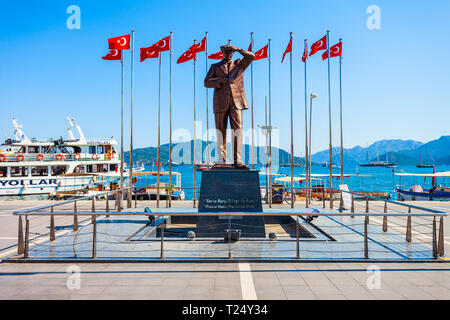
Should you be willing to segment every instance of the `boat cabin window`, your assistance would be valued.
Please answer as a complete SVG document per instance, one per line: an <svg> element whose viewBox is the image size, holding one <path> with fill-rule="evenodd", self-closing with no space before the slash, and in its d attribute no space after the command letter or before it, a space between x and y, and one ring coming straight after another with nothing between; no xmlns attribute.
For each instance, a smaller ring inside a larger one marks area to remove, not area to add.
<svg viewBox="0 0 450 320"><path fill-rule="evenodd" d="M89 154L95 154L96 152L96 146L89 146Z"/></svg>
<svg viewBox="0 0 450 320"><path fill-rule="evenodd" d="M67 167L65 166L54 166L50 167L52 168L52 175L58 175L65 174L67 171Z"/></svg>
<svg viewBox="0 0 450 320"><path fill-rule="evenodd" d="M49 153L50 147L48 146L44 146L42 147L41 148L41 152L44 153Z"/></svg>
<svg viewBox="0 0 450 320"><path fill-rule="evenodd" d="M118 166L117 164L111 164L110 167L110 171L113 172L117 170Z"/></svg>
<svg viewBox="0 0 450 320"><path fill-rule="evenodd" d="M101 164L99 165L97 165L97 173L108 172L108 165L104 164L106 165Z"/></svg>
<svg viewBox="0 0 450 320"><path fill-rule="evenodd" d="M87 165L86 168L86 172L89 173L93 173L93 166L91 165Z"/></svg>
<svg viewBox="0 0 450 320"><path fill-rule="evenodd" d="M32 176L48 176L48 166L41 166L39 167L32 167Z"/></svg>
<svg viewBox="0 0 450 320"><path fill-rule="evenodd" d="M32 154L36 154L39 153L39 147L37 146L29 146L28 149L28 153Z"/></svg>
<svg viewBox="0 0 450 320"><path fill-rule="evenodd" d="M104 152L104 146L98 146L97 149L97 153L99 154L103 154Z"/></svg>
<svg viewBox="0 0 450 320"><path fill-rule="evenodd" d="M0 177L7 177L7 167L0 167Z"/></svg>
<svg viewBox="0 0 450 320"><path fill-rule="evenodd" d="M11 167L11 177L26 177L28 175L28 171L26 167Z"/></svg>
<svg viewBox="0 0 450 320"><path fill-rule="evenodd" d="M24 146L19 149L19 153L26 153L26 147Z"/></svg>
<svg viewBox="0 0 450 320"><path fill-rule="evenodd" d="M85 170L84 165L80 165L76 167L74 171L76 173L85 173Z"/></svg>

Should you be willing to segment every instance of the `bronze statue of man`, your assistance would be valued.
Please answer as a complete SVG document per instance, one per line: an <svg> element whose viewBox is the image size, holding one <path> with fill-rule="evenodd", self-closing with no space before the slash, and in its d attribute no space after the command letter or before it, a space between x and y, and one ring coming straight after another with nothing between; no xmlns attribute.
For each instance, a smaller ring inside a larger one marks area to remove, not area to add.
<svg viewBox="0 0 450 320"><path fill-rule="evenodd" d="M242 140L243 120L242 111L248 109L248 105L245 93L244 84L244 72L253 61L255 57L253 53L236 47L232 45L226 45L221 47L224 59L218 63L212 64L204 82L206 88L214 88L214 108L215 122L217 135L218 165L223 165L226 161L226 135L228 119L230 120L230 125L233 132L232 137L234 157L233 165L239 168L246 167L242 160ZM234 52L238 52L244 57L234 61L232 59Z"/></svg>

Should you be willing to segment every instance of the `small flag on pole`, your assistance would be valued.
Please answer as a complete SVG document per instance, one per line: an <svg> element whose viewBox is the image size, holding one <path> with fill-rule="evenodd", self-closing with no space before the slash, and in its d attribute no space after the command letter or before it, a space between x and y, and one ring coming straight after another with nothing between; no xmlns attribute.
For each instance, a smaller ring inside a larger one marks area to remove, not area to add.
<svg viewBox="0 0 450 320"><path fill-rule="evenodd" d="M324 36L322 39L314 43L311 47L311 51L309 55L310 57L319 51L323 50L327 50L327 36Z"/></svg>
<svg viewBox="0 0 450 320"><path fill-rule="evenodd" d="M153 46L146 48L141 48L140 51L140 62L142 62L150 58L158 58L159 56L159 52L155 46L153 44Z"/></svg>
<svg viewBox="0 0 450 320"><path fill-rule="evenodd" d="M330 48L330 52L331 52L330 56L331 58L336 57L338 57L342 56L342 42L339 42L339 43ZM322 55L322 60L324 60L328 59L328 51L324 51L326 52Z"/></svg>
<svg viewBox="0 0 450 320"><path fill-rule="evenodd" d="M256 52L255 53L255 61L257 60L261 60L267 58L268 58L268 45L267 45L260 50Z"/></svg>
<svg viewBox="0 0 450 320"><path fill-rule="evenodd" d="M195 49L196 53L198 52L202 52L206 50L206 37L204 37L202 41L199 43L195 45Z"/></svg>
<svg viewBox="0 0 450 320"><path fill-rule="evenodd" d="M283 55L282 62L280 63L283 63L286 55L287 53L292 52L292 43L293 37L291 36L289 43Z"/></svg>
<svg viewBox="0 0 450 320"><path fill-rule="evenodd" d="M102 59L111 61L116 60L121 60L122 56L122 52L121 50L113 49L109 51L109 52L106 56L102 57Z"/></svg>
<svg viewBox="0 0 450 320"><path fill-rule="evenodd" d="M128 34L128 35L121 36L108 39L109 47L109 49L125 50L129 50L130 48L130 43L131 35Z"/></svg>
<svg viewBox="0 0 450 320"><path fill-rule="evenodd" d="M196 45L193 45L177 60L177 64L180 64L188 61L194 59L196 59Z"/></svg>
<svg viewBox="0 0 450 320"><path fill-rule="evenodd" d="M156 43L151 47L154 47L157 51L161 52L170 50L170 36L169 36L162 39Z"/></svg>
<svg viewBox="0 0 450 320"><path fill-rule="evenodd" d="M209 59L217 60L221 60L224 59L223 53L221 51L216 53L215 53L208 56Z"/></svg>
<svg viewBox="0 0 450 320"><path fill-rule="evenodd" d="M308 58L308 48L307 41L305 41L305 47L304 52L302 58L302 60L305 64L306 62L306 61Z"/></svg>

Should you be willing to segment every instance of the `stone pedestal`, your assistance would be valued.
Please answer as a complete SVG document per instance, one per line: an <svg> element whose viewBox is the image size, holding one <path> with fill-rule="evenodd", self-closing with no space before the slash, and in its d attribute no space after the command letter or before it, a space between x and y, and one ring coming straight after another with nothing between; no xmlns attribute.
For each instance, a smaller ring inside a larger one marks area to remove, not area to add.
<svg viewBox="0 0 450 320"><path fill-rule="evenodd" d="M263 212L259 179L259 173L248 169L240 170L229 168L215 168L202 173L199 207L198 213L207 212ZM231 219L231 229L237 229L241 230L241 238L265 238L264 216L258 215L254 216L233 216ZM196 236L202 238L210 238L223 237L225 231L229 226L229 216L200 216L197 219L197 227Z"/></svg>

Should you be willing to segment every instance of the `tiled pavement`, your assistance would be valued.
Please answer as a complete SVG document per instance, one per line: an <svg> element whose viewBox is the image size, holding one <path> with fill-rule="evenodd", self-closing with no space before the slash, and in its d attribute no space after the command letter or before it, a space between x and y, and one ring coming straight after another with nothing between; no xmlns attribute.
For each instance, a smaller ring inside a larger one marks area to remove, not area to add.
<svg viewBox="0 0 450 320"><path fill-rule="evenodd" d="M155 263L151 264L77 264L81 271L80 289L68 290L67 282L71 274L66 272L70 264L16 264L2 263L0 267L0 299L159 299L192 300L198 299L241 300L243 295L243 290L254 290L258 299L262 300L271 299L279 300L292 299L296 300L329 299L450 299L450 264L379 264L381 281L379 289L369 289L366 282L373 275L366 270L372 265L355 263L347 264L336 264L254 263L250 264L253 285L241 284L241 276L238 264L194 264Z"/></svg>

